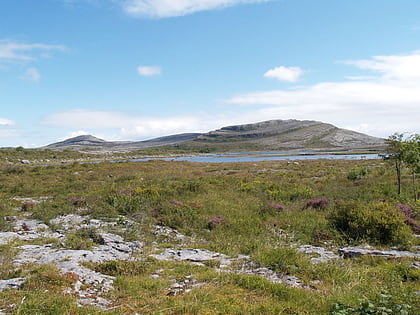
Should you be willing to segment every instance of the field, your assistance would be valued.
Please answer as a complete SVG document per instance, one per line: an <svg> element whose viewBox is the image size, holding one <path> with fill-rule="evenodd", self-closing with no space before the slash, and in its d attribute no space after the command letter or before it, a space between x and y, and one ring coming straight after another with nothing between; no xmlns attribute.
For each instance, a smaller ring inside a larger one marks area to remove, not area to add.
<svg viewBox="0 0 420 315"><path fill-rule="evenodd" d="M48 229L63 230L49 221L59 216L74 214L103 222L117 222L106 231L118 234L126 241L141 241L141 250L130 259L82 264L90 269L113 276L113 287L101 296L109 302L104 310L90 305L77 306L78 294L63 292L80 279L70 273L64 273L53 264L41 265L32 263L15 266L14 261L21 245L30 244L40 245L51 244L52 248L90 250L99 244L101 229L87 228L70 232L63 241L48 237L27 240L15 239L0 245L0 279L25 278L25 283L18 288L0 292L0 310L14 314L419 314L419 256L398 258L363 256L352 258L338 258L312 263L320 254L306 254L299 249L303 245L312 245L337 254L339 249L350 246L370 246L378 249L416 252L420 243L414 232L419 233L418 217L420 205L413 197L411 178L404 173L402 194L398 196L393 166L382 160L336 161L325 160L214 164L155 161L137 163L133 162L39 166L1 162L0 174L0 232L13 231L13 223L23 219L36 219L48 225ZM233 259L226 268L218 257L195 264L189 260L161 260L151 255L163 254L167 249L178 250L183 248L202 249L225 255ZM296 280L294 284L286 281L272 281L267 273ZM158 226L171 232L167 235L156 233ZM23 234L29 228L20 225ZM22 157L11 156L11 162Z"/></svg>

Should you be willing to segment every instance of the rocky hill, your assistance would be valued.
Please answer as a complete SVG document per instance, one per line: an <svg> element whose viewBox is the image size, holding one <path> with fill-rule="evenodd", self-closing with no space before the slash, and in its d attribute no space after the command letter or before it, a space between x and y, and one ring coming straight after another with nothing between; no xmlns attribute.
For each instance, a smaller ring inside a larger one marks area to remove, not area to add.
<svg viewBox="0 0 420 315"><path fill-rule="evenodd" d="M129 151L156 147L175 148L203 152L247 150L271 150L328 149L378 149L384 146L385 140L349 130L339 128L329 124L316 121L282 120L272 120L251 124L229 126L203 134L197 133L189 133L169 136L143 141L110 142L88 135L80 136L46 146L45 148L60 150L67 149L79 150L86 149L116 151Z"/></svg>
<svg viewBox="0 0 420 315"><path fill-rule="evenodd" d="M252 148L264 150L295 149L315 149L320 148L327 149L344 149L375 148L382 147L385 140L349 130L339 128L329 124L316 121L282 120L271 120L258 123L232 126L226 127L204 134L189 142L189 145L201 145L205 144L209 146L227 147L232 146L239 149L246 148Z"/></svg>

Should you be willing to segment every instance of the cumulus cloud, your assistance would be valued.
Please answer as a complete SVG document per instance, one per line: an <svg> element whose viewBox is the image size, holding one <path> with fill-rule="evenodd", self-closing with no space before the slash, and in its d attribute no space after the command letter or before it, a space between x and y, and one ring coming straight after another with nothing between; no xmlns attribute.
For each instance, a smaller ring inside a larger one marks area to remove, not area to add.
<svg viewBox="0 0 420 315"><path fill-rule="evenodd" d="M144 76L156 76L161 74L161 68L158 66L139 66L137 69L139 75Z"/></svg>
<svg viewBox="0 0 420 315"><path fill-rule="evenodd" d="M302 69L298 67L290 67L280 66L269 70L265 73L264 72L264 77L278 79L276 80L288 82L294 83L292 82L297 82L303 73Z"/></svg>
<svg viewBox="0 0 420 315"><path fill-rule="evenodd" d="M22 75L22 79L31 81L37 83L40 81L41 77L40 73L39 72L36 68L28 68L25 73L23 77Z"/></svg>
<svg viewBox="0 0 420 315"><path fill-rule="evenodd" d="M347 61L346 64L355 66L359 69L369 71L370 76L367 78L362 75L356 80L337 82L321 82L310 86L300 87L290 90L258 91L235 96L228 100L227 103L242 105L259 105L263 107L255 112L255 117L265 118L272 117L286 117L302 119L313 119L330 122L342 127L348 127L361 131L371 130L373 135L386 136L396 131L412 131L419 132L420 102L420 52L415 52L409 55L376 56L366 60Z"/></svg>
<svg viewBox="0 0 420 315"><path fill-rule="evenodd" d="M28 61L36 59L51 51L61 51L65 50L65 46L59 45L51 45L36 43L32 44L28 44L16 41L8 40L0 40L0 62L23 61Z"/></svg>
<svg viewBox="0 0 420 315"><path fill-rule="evenodd" d="M144 16L156 18L160 18L180 16L191 14L200 11L219 9L239 4L263 2L271 0L175 0L124 0L122 4L124 10L127 14L140 17Z"/></svg>

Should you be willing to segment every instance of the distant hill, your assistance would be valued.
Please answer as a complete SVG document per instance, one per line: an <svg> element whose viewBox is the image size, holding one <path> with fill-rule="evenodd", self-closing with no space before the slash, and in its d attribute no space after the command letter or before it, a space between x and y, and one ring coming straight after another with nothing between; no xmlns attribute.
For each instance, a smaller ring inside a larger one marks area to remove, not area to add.
<svg viewBox="0 0 420 315"><path fill-rule="evenodd" d="M221 151L268 150L326 149L330 150L347 149L379 149L384 146L384 139L377 138L349 130L339 128L330 124L314 121L284 120L271 120L258 123L230 126L203 134L197 133L191 133L167 136L145 141L139 141L109 142L89 135L79 136L49 145L44 148L60 150L66 149L81 150L87 149L113 151L128 151L159 147L183 149L191 151L210 152Z"/></svg>
<svg viewBox="0 0 420 315"><path fill-rule="evenodd" d="M107 141L95 137L91 135L83 135L67 139L63 141L55 143L42 147L48 149L63 150L67 149L76 150L82 150L91 149L98 150L121 151L137 150L141 149L172 145L174 145L195 138L202 134L198 133L184 133L186 134L181 134L162 137L144 141Z"/></svg>

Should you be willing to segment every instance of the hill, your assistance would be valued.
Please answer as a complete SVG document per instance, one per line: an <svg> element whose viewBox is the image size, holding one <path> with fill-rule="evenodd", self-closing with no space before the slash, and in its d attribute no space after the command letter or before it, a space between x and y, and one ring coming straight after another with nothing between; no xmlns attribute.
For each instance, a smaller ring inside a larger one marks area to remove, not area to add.
<svg viewBox="0 0 420 315"><path fill-rule="evenodd" d="M48 145L46 148L59 150L66 149L80 150L87 149L117 151L129 151L150 148L162 147L162 149L178 149L191 151L210 152L256 150L288 150L311 149L326 149L330 150L347 149L379 149L384 146L384 140L353 131L339 128L333 125L316 121L282 120L271 120L263 122L249 124L229 126L203 134L197 133L192 133L168 136L144 141L128 142L110 142L88 135L80 136L63 141Z"/></svg>

